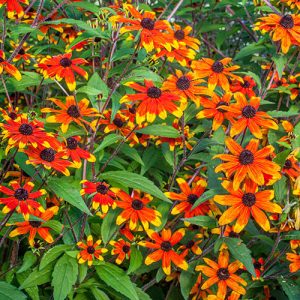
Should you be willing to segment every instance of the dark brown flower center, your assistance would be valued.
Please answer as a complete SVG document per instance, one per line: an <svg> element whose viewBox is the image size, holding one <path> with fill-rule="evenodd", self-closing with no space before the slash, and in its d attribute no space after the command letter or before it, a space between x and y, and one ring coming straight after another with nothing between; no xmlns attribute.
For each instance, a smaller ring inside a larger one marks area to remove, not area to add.
<svg viewBox="0 0 300 300"><path fill-rule="evenodd" d="M183 40L185 38L185 34L183 30L179 30L175 31L174 35L177 40Z"/></svg>
<svg viewBox="0 0 300 300"><path fill-rule="evenodd" d="M291 15L287 14L285 15L281 18L281 19L279 23L280 23L280 25L286 29L290 29L294 27L294 21Z"/></svg>
<svg viewBox="0 0 300 300"><path fill-rule="evenodd" d="M99 43L101 40L101 38L99 37L95 37L94 41L97 43Z"/></svg>
<svg viewBox="0 0 300 300"><path fill-rule="evenodd" d="M155 21L149 18L144 18L140 21L142 22L140 23L142 27L149 30L153 30L155 25Z"/></svg>
<svg viewBox="0 0 300 300"><path fill-rule="evenodd" d="M243 88L249 88L250 86L250 82L248 81L244 81L244 83L242 85Z"/></svg>
<svg viewBox="0 0 300 300"><path fill-rule="evenodd" d="M14 196L15 198L20 201L23 201L28 199L29 195L28 196L28 191L26 189L22 188L19 188L15 191Z"/></svg>
<svg viewBox="0 0 300 300"><path fill-rule="evenodd" d="M227 280L230 276L230 274L227 268L221 268L217 271L217 275L220 280Z"/></svg>
<svg viewBox="0 0 300 300"><path fill-rule="evenodd" d="M132 203L132 205L131 205L134 210L139 210L143 209L144 205L142 201L135 199L137 200L133 200Z"/></svg>
<svg viewBox="0 0 300 300"><path fill-rule="evenodd" d="M128 253L130 250L130 246L126 245L125 244L122 248L122 249L124 253Z"/></svg>
<svg viewBox="0 0 300 300"><path fill-rule="evenodd" d="M248 105L244 107L242 111L242 113L243 117L248 118L253 118L256 114L256 110L253 106L249 105Z"/></svg>
<svg viewBox="0 0 300 300"><path fill-rule="evenodd" d="M69 137L69 139L68 137L66 141L67 143L67 148L73 150L75 150L76 149L78 145L78 141L74 138L73 137Z"/></svg>
<svg viewBox="0 0 300 300"><path fill-rule="evenodd" d="M229 237L235 238L239 238L240 237L239 234L233 231L232 231L229 233Z"/></svg>
<svg viewBox="0 0 300 300"><path fill-rule="evenodd" d="M285 162L284 167L285 169L289 169L292 168L292 164L291 160L287 159Z"/></svg>
<svg viewBox="0 0 300 300"><path fill-rule="evenodd" d="M41 227L39 226L43 223L40 221L29 221L30 225L35 228Z"/></svg>
<svg viewBox="0 0 300 300"><path fill-rule="evenodd" d="M136 112L136 108L133 104L133 106L129 108L129 112L132 114L135 114Z"/></svg>
<svg viewBox="0 0 300 300"><path fill-rule="evenodd" d="M107 194L108 190L108 187L105 185L101 183L96 187L97 192L103 195Z"/></svg>
<svg viewBox="0 0 300 300"><path fill-rule="evenodd" d="M18 54L23 55L25 54L25 50L22 48L21 48L18 53Z"/></svg>
<svg viewBox="0 0 300 300"><path fill-rule="evenodd" d="M71 105L67 110L67 114L72 117L74 118L78 118L80 115L80 113L76 105Z"/></svg>
<svg viewBox="0 0 300 300"><path fill-rule="evenodd" d="M193 194L189 194L187 198L188 202L192 204L194 204L199 197L197 195Z"/></svg>
<svg viewBox="0 0 300 300"><path fill-rule="evenodd" d="M184 76L183 76L179 78L176 83L177 88L181 90L185 90L189 89L190 85L190 81L188 77Z"/></svg>
<svg viewBox="0 0 300 300"><path fill-rule="evenodd" d="M227 111L222 108L218 108L221 106L228 106L228 103L224 101L220 101L216 106L217 110L220 112L224 113Z"/></svg>
<svg viewBox="0 0 300 300"><path fill-rule="evenodd" d="M170 242L168 241L163 241L161 244L161 249L166 252L170 251L172 248L172 246Z"/></svg>
<svg viewBox="0 0 300 300"><path fill-rule="evenodd" d="M277 86L280 86L284 83L280 80L277 81Z"/></svg>
<svg viewBox="0 0 300 300"><path fill-rule="evenodd" d="M93 254L95 252L95 248L93 246L89 246L87 247L87 251L89 254Z"/></svg>
<svg viewBox="0 0 300 300"><path fill-rule="evenodd" d="M256 198L255 194L251 193L245 193L242 197L242 201L244 205L248 207L252 207L256 202Z"/></svg>
<svg viewBox="0 0 300 300"><path fill-rule="evenodd" d="M212 66L212 70L216 73L220 73L223 72L224 68L224 65L219 61L215 61L217 62L214 62Z"/></svg>
<svg viewBox="0 0 300 300"><path fill-rule="evenodd" d="M0 59L0 63L4 62L5 61L1 56Z"/></svg>
<svg viewBox="0 0 300 300"><path fill-rule="evenodd" d="M7 115L13 120L15 120L17 118L17 114L14 112L12 112Z"/></svg>
<svg viewBox="0 0 300 300"><path fill-rule="evenodd" d="M72 65L72 61L70 59L65 57L66 58L62 58L60 61L60 65L64 67L70 67Z"/></svg>
<svg viewBox="0 0 300 300"><path fill-rule="evenodd" d="M186 244L186 248L190 249L191 248L194 246L195 242L192 240L188 241Z"/></svg>
<svg viewBox="0 0 300 300"><path fill-rule="evenodd" d="M255 269L259 269L263 266L262 265L260 262L256 261L257 262L253 262L255 263L253 264Z"/></svg>
<svg viewBox="0 0 300 300"><path fill-rule="evenodd" d="M54 161L56 152L51 148L47 148L43 150L40 153L40 158L45 161L50 162Z"/></svg>
<svg viewBox="0 0 300 300"><path fill-rule="evenodd" d="M243 165L245 165L252 164L254 160L254 156L252 152L248 150L244 150L240 153L239 158L239 162Z"/></svg>
<svg viewBox="0 0 300 300"><path fill-rule="evenodd" d="M160 89L159 88L152 86L154 87L150 87L147 91L147 96L151 98L159 98L161 95L162 94Z"/></svg>
<svg viewBox="0 0 300 300"><path fill-rule="evenodd" d="M124 123L120 118L116 118L113 120L113 124L117 126L119 128L121 128L124 124Z"/></svg>
<svg viewBox="0 0 300 300"><path fill-rule="evenodd" d="M22 124L19 128L19 132L23 135L27 135L25 136L32 135L33 131L33 127L29 124L23 123L25 124Z"/></svg>

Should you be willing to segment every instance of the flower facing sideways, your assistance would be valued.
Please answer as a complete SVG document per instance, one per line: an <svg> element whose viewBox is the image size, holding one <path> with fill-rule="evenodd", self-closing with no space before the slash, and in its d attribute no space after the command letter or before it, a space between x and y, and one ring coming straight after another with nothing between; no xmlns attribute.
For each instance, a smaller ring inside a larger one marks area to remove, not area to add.
<svg viewBox="0 0 300 300"><path fill-rule="evenodd" d="M22 78L21 74L16 67L11 64L10 63L6 61L5 57L5 53L1 50L0 51L0 75L2 75L4 70L9 74L13 76L16 80L20 81ZM0 4L1 6L1 1Z"/></svg>
<svg viewBox="0 0 300 300"><path fill-rule="evenodd" d="M121 264L124 260L125 258L129 259L130 257L131 250L130 245L130 243L122 239L117 240L119 241L110 241L110 245L114 246L111 252L112 255L117 255L116 259L116 263L119 264Z"/></svg>

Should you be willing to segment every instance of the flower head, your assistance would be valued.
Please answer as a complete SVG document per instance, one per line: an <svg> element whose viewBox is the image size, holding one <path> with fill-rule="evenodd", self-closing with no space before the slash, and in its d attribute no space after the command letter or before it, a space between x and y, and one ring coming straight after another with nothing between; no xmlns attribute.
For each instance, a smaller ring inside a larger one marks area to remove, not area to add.
<svg viewBox="0 0 300 300"><path fill-rule="evenodd" d="M110 241L110 245L114 246L111 252L112 255L117 255L116 259L116 263L119 264L121 264L124 260L125 258L129 259L130 257L131 250L130 243L122 239L117 240L119 241Z"/></svg>
<svg viewBox="0 0 300 300"><path fill-rule="evenodd" d="M5 54L1 49L0 52L0 76L3 72L4 69L8 74L9 74L13 76L16 80L20 81L22 77L21 74L17 68L5 60Z"/></svg>

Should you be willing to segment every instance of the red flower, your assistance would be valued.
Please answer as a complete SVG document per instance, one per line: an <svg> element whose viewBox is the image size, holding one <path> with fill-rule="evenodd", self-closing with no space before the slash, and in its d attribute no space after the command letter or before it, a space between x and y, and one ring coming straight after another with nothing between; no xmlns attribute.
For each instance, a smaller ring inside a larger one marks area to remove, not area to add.
<svg viewBox="0 0 300 300"><path fill-rule="evenodd" d="M123 240L124 239L120 239L117 241L110 241L110 245L111 245L114 247L111 252L112 255L117 255L116 259L116 263L119 264L121 264L124 260L125 258L129 259L130 257L131 250L130 245L130 243Z"/></svg>
<svg viewBox="0 0 300 300"><path fill-rule="evenodd" d="M16 67L9 63L5 60L5 54L1 49L0 51L0 76L3 72L4 69L7 73L8 73L14 77L19 81L20 81L22 77L21 74Z"/></svg>
<svg viewBox="0 0 300 300"><path fill-rule="evenodd" d="M13 19L15 16L16 13L19 19L20 18L24 15L24 11L20 3L23 3L27 5L29 4L28 0L0 0L0 7L2 7L5 3L6 5L8 18Z"/></svg>

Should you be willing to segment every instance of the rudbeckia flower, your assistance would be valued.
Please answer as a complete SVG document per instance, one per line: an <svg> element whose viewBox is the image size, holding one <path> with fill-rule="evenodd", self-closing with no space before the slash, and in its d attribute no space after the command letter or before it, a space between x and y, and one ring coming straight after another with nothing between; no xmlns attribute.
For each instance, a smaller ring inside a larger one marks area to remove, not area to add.
<svg viewBox="0 0 300 300"><path fill-rule="evenodd" d="M130 257L131 249L130 247L130 243L123 240L124 239L120 239L117 241L110 241L110 245L114 246L113 247L113 249L111 251L111 255L117 255L116 260L115 260L117 264L121 264L124 260L125 258L129 259Z"/></svg>
<svg viewBox="0 0 300 300"><path fill-rule="evenodd" d="M253 89L256 85L256 84L252 77L248 76L244 76L243 78L243 82L239 81L236 80L231 83L230 88L231 92L235 93L238 92L239 92L249 97L249 98L254 97L256 96L255 91L254 93Z"/></svg>
<svg viewBox="0 0 300 300"><path fill-rule="evenodd" d="M0 185L0 192L1 192L9 197L4 198L0 198L0 203L5 205L1 212L6 214L11 211L15 209L21 213L26 221L29 220L29 215L34 207L44 213L44 210L40 203L37 202L36 199L46 194L46 190L42 189L38 191L32 192L34 185L32 182L27 182L22 188L17 181L12 181L8 184L13 188L11 189L4 186Z"/></svg>
<svg viewBox="0 0 300 300"><path fill-rule="evenodd" d="M128 94L121 98L119 103L141 101L136 110L136 122L139 124L143 123L146 120L151 123L156 119L156 116L158 116L162 119L166 119L167 115L167 111L177 117L181 117L183 111L173 103L180 100L179 96L173 93L166 92L155 86L152 81L148 80L144 80L145 86L142 86L138 84L133 82L129 82L125 84L135 90L140 92L136 94Z"/></svg>
<svg viewBox="0 0 300 300"><path fill-rule="evenodd" d="M103 182L91 182L87 180L80 181L83 185L83 189L81 189L80 194L83 195L92 195L92 206L94 210L97 210L100 205L101 209L101 210L104 214L108 212L109 207L115 208L116 206L115 198L116 196L114 192L112 192L108 184L102 181Z"/></svg>
<svg viewBox="0 0 300 300"><path fill-rule="evenodd" d="M104 259L102 255L102 254L107 252L108 250L105 248L101 248L99 245L101 244L101 240L97 240L94 244L93 239L93 238L90 234L87 238L87 242L85 243L82 241L78 242L77 245L79 248L84 249L78 253L77 257L79 264L82 264L88 261L88 266L92 265L95 258L101 261L105 260Z"/></svg>
<svg viewBox="0 0 300 300"><path fill-rule="evenodd" d="M179 203L174 205L171 211L171 215L175 215L180 213L184 213L184 218L189 218L200 215L205 215L210 211L209 203L205 202L197 206L196 208L192 209L193 206L198 199L204 192L208 183L202 178L193 183L192 189L188 184L183 178L177 178L176 180L182 192L178 194L173 192L166 192L165 195L172 200L179 201Z"/></svg>
<svg viewBox="0 0 300 300"><path fill-rule="evenodd" d="M218 86L222 87L226 91L230 91L230 84L228 79L241 81L242 83L243 79L242 78L234 74L231 72L241 68L237 65L227 66L233 60L230 58L224 58L221 60L217 60L215 61L209 58L203 58L200 60L192 62L191 67L199 78L208 78L208 89L212 91Z"/></svg>
<svg viewBox="0 0 300 300"><path fill-rule="evenodd" d="M293 181L297 180L295 179L300 176L300 165L297 159L294 155L290 155L285 161L285 162L282 169L282 173L288 175L291 180Z"/></svg>
<svg viewBox="0 0 300 300"><path fill-rule="evenodd" d="M18 51L17 55L13 58L13 62L15 62L19 61L24 62L28 64L31 62L29 61L35 57L32 54L28 53L29 51L33 46L29 46L26 42L22 45L22 48ZM16 49L18 46L18 44L13 41L10 42L10 43L13 48Z"/></svg>
<svg viewBox="0 0 300 300"><path fill-rule="evenodd" d="M214 201L222 205L230 206L230 208L223 213L219 220L219 224L222 226L230 223L235 220L237 220L234 227L234 232L240 233L248 223L251 215L258 225L266 231L270 231L270 223L264 211L272 213L283 213L281 208L278 204L270 202L274 197L274 190L268 190L258 191L258 187L256 183L250 180L247 180L244 185L243 189L234 190L232 182L223 180L222 185L231 195L217 195L214 197Z"/></svg>
<svg viewBox="0 0 300 300"><path fill-rule="evenodd" d="M46 121L50 123L61 123L61 132L66 133L71 122L74 122L85 129L85 124L91 126L91 123L84 119L85 116L91 118L99 116L97 109L88 107L90 102L86 98L82 99L77 103L74 96L66 96L66 103L64 103L58 99L52 98L48 99L57 105L60 109L46 108L41 109L41 112L46 113L52 113L54 114L47 117Z"/></svg>
<svg viewBox="0 0 300 300"><path fill-rule="evenodd" d="M228 178L234 175L233 182L233 188L235 191L239 189L241 183L243 182L245 178L249 178L253 181L260 185L266 184L266 180L264 176L269 176L274 179L274 178L278 179L281 177L279 172L280 170L280 166L266 158L275 151L274 150L273 146L269 145L258 151L259 141L260 140L252 139L245 148L241 146L231 138L227 138L225 141L226 146L232 154L220 154L213 157L222 159L227 163L222 163L216 167L215 172L218 172L222 171L226 174Z"/></svg>
<svg viewBox="0 0 300 300"><path fill-rule="evenodd" d="M285 3L293 9L296 8L299 10L300 10L300 1L298 0L280 0L280 2Z"/></svg>
<svg viewBox="0 0 300 300"><path fill-rule="evenodd" d="M44 222L46 222L53 218L54 215L57 214L59 208L57 206L53 206L53 207L47 209L43 212L37 211L33 211L31 214L33 215L44 221L33 221L17 222L13 225L15 225L18 227L12 231L9 235L10 237L14 237L19 235L23 235L29 233L28 241L30 246L33 247L34 243L34 238L35 238L37 234L44 240L48 243L52 243L53 242L53 238L51 234L50 233L50 228L44 225Z"/></svg>
<svg viewBox="0 0 300 300"><path fill-rule="evenodd" d="M85 78L87 81L88 77L88 73L77 65L87 64L86 59L80 58L71 59L73 53L68 53L66 54L58 55L51 58L47 57L42 59L37 66L42 72L45 78L49 78L53 79L54 78L59 81L64 79L70 91L74 91L76 87L75 75L74 72Z"/></svg>
<svg viewBox="0 0 300 300"><path fill-rule="evenodd" d="M22 18L24 14L24 12L23 7L19 4L22 3L23 3L27 5L29 4L29 1L27 0L0 0L0 9L5 3L6 5L8 18L13 19L16 14L18 18Z"/></svg>
<svg viewBox="0 0 300 300"><path fill-rule="evenodd" d="M239 134L248 128L253 135L257 138L261 139L263 137L262 133L261 128L266 128L276 130L278 129L278 126L271 116L269 116L266 112L258 111L260 104L260 97L252 97L248 103L246 97L241 93L239 92L234 94L234 98L236 99L237 103L224 108L227 111L232 112L237 120L233 123L229 134L233 137Z"/></svg>
<svg viewBox="0 0 300 300"><path fill-rule="evenodd" d="M192 31L193 30L191 26L186 26L185 28L181 28L181 26L180 25L174 24L174 29L172 33L173 43L172 42L174 48L179 48L179 45L185 46L185 47L194 49L195 51L199 50L200 42L198 39L190 36L189 35Z"/></svg>
<svg viewBox="0 0 300 300"><path fill-rule="evenodd" d="M185 229L180 229L176 231L172 234L171 229L163 229L160 234L152 230L147 230L146 232L150 239L154 241L154 242L143 241L139 242L139 245L152 249L155 249L155 251L147 256L145 260L145 264L149 265L160 260L162 261L162 268L165 274L170 275L171 273L171 264L172 262L178 267L184 270L188 270L188 263L184 259L183 255L179 254L172 248L181 241L185 234Z"/></svg>
<svg viewBox="0 0 300 300"><path fill-rule="evenodd" d="M188 240L185 244L180 246L178 249L183 251L182 255L185 257L189 252L190 251L196 255L201 255L202 251L199 245L203 240L203 234L196 234L193 239Z"/></svg>
<svg viewBox="0 0 300 300"><path fill-rule="evenodd" d="M259 30L263 33L270 32L272 40L276 42L279 41L281 45L281 49L284 54L288 52L291 45L295 45L299 46L300 44L299 39L300 41L300 16L295 14L288 14L282 15L270 13L268 16L259 18L259 21L255 25L254 30Z"/></svg>
<svg viewBox="0 0 300 300"><path fill-rule="evenodd" d="M9 63L5 60L5 54L1 49L0 51L0 76L3 72L4 69L8 74L9 74L15 78L16 80L20 81L22 78L21 74L16 67Z"/></svg>
<svg viewBox="0 0 300 300"><path fill-rule="evenodd" d="M247 282L243 279L235 274L243 264L237 260L229 264L229 254L227 250L224 250L220 252L218 259L218 263L208 258L203 258L204 262L208 265L200 265L196 266L195 271L201 271L208 279L202 284L201 289L205 290L211 287L212 285L217 284L218 287L217 296L224 300L227 293L227 287L228 287L239 294L245 295L246 291L244 287L241 286L247 286Z"/></svg>
<svg viewBox="0 0 300 300"><path fill-rule="evenodd" d="M287 253L286 255L286 259L292 263L289 266L290 272L293 273L297 272L300 268L300 255L293 253Z"/></svg>
<svg viewBox="0 0 300 300"><path fill-rule="evenodd" d="M147 205L153 198L148 194L141 195L141 194L138 190L134 190L132 197L123 191L117 188L110 188L116 195L120 200L116 200L117 206L123 210L117 218L116 222L118 226L125 222L129 222L129 227L131 231L137 229L140 221L146 231L149 227L149 223L157 227L161 225L161 214L157 211L151 208L147 207Z"/></svg>

